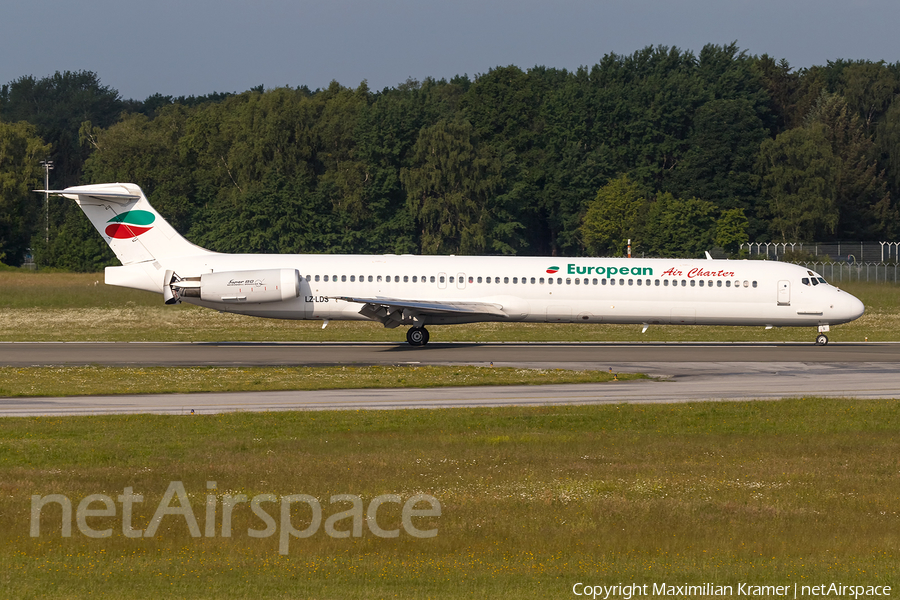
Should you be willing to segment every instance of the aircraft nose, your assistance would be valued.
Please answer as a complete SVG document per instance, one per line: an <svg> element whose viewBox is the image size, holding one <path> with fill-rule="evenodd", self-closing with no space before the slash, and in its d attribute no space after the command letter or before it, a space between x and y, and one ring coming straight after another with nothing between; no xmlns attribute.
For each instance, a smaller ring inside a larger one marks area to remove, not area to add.
<svg viewBox="0 0 900 600"><path fill-rule="evenodd" d="M844 297L839 308L840 308L840 317L849 321L857 319L863 315L865 310L864 304L856 297L850 294L844 293Z"/></svg>

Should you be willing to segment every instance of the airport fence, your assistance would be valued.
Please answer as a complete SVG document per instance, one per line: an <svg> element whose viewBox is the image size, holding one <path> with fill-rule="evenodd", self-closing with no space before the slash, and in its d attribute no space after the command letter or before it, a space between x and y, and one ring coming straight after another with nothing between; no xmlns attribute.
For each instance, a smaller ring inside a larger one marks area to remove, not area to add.
<svg viewBox="0 0 900 600"><path fill-rule="evenodd" d="M876 241L872 242L839 242L817 243L769 242L755 242L741 244L740 248L747 251L750 257L765 257L770 260L780 260L785 254L792 255L805 255L815 261L825 263L836 262L859 263L888 263L900 261L900 242Z"/></svg>
<svg viewBox="0 0 900 600"><path fill-rule="evenodd" d="M900 264L895 262L891 263L880 262L864 263L830 262L798 262L798 264L818 273L832 284L857 281L862 282L885 283L898 283L900 275Z"/></svg>

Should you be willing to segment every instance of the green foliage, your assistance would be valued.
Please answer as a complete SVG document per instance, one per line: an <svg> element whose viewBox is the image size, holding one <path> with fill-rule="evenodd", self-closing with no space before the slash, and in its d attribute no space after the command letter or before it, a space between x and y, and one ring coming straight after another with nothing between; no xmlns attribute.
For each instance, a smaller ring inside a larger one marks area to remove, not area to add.
<svg viewBox="0 0 900 600"><path fill-rule="evenodd" d="M840 60L798 71L768 55L750 56L735 44L707 45L697 54L672 47L650 46L628 55L607 54L596 64L569 71L539 66L526 70L509 64L470 78L412 80L374 93L364 82L354 89L333 82L325 89L257 87L243 93L174 98L156 94L143 101L123 101L91 72L64 72L42 79L24 76L0 88L0 120L30 122L57 162L51 187L124 180L140 184L160 213L193 241L228 250L372 253L474 253L540 255L620 254L629 236L639 252L694 256L715 244L732 251L741 240L886 239L900 232L900 158L900 64ZM32 247L40 266L96 269L115 261L73 203L56 198L51 202L50 244L35 234L34 217L10 209L4 218L17 220L18 248ZM606 188L623 176L650 201L643 210L633 196L612 197ZM14 263L21 252L0 249Z"/></svg>
<svg viewBox="0 0 900 600"><path fill-rule="evenodd" d="M718 210L713 203L695 198L683 199L676 198L670 193L666 192L658 196L649 209L644 236L644 246L649 254L657 256L688 257L700 257L713 246L714 227Z"/></svg>
<svg viewBox="0 0 900 600"><path fill-rule="evenodd" d="M724 210L716 221L715 232L714 245L725 250L733 256L738 256L741 245L749 241L748 228L749 230L749 221L745 215L743 209L737 208Z"/></svg>
<svg viewBox="0 0 900 600"><path fill-rule="evenodd" d="M640 187L623 175L600 188L594 200L589 205L583 220L581 228L584 243L590 255L597 256L619 256L623 254L629 238L635 246L640 245L640 237L643 227L647 201Z"/></svg>
<svg viewBox="0 0 900 600"><path fill-rule="evenodd" d="M825 127L819 123L790 130L762 143L757 167L762 175L763 193L768 202L767 213L770 218L770 228L773 236L781 240L806 242L824 238L834 232L839 220L839 212L834 200L835 162L827 137Z"/></svg>
<svg viewBox="0 0 900 600"><path fill-rule="evenodd" d="M421 252L425 254L483 254L488 247L487 235L492 221L490 199L499 186L500 162L489 149L481 146L470 122L463 121L440 121L432 127L423 128L413 151L412 166L401 171L401 180L407 193L407 206L420 228Z"/></svg>
<svg viewBox="0 0 900 600"><path fill-rule="evenodd" d="M24 122L6 123L0 121L0 260L16 267L22 263L32 236L39 229L38 225L42 220L42 197L31 190L41 186L42 169L38 161L46 156L50 148L37 137L34 126Z"/></svg>

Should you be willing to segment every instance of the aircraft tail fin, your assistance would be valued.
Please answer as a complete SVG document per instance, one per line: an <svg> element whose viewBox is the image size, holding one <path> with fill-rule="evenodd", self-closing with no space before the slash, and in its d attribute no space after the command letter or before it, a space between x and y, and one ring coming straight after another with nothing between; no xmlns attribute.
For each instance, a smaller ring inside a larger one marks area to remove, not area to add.
<svg viewBox="0 0 900 600"><path fill-rule="evenodd" d="M66 197L75 201L109 245L123 265L182 256L193 256L213 253L186 240L151 206L139 186L128 183L117 183L69 187L63 190L36 190Z"/></svg>

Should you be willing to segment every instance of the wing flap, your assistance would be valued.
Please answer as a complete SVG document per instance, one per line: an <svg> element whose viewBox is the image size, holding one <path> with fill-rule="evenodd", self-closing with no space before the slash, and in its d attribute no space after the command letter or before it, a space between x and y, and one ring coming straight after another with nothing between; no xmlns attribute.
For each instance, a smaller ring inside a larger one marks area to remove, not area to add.
<svg viewBox="0 0 900 600"><path fill-rule="evenodd" d="M502 317L509 317L507 313L503 311L502 305L493 303L464 301L438 302L436 301L399 299L379 296L370 298L343 296L329 297L349 302L358 303L368 306L385 308L389 312L400 310L408 311L421 315L448 316L467 314L475 315L480 314Z"/></svg>

